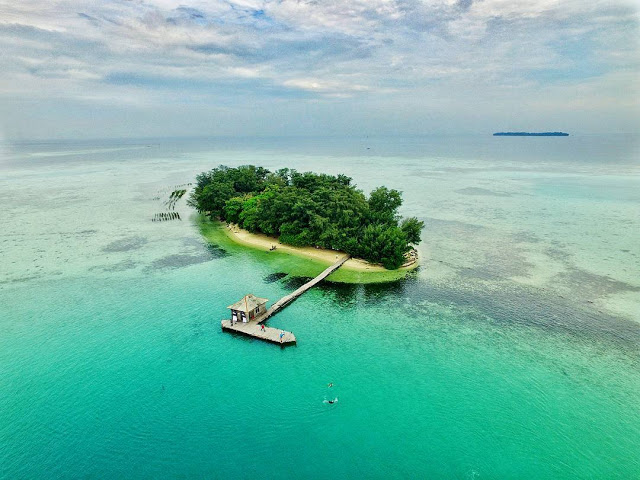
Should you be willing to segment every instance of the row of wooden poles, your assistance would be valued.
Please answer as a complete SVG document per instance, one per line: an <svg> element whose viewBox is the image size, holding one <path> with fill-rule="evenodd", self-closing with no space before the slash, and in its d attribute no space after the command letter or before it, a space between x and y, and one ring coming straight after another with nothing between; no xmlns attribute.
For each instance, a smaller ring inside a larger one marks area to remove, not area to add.
<svg viewBox="0 0 640 480"><path fill-rule="evenodd" d="M191 186L190 182L189 184L177 185L169 196L169 200L164 203L170 211L161 213L157 213L153 216L152 221L157 222L167 221L174 220L181 220L179 213L174 211L175 209L176 202L183 197L187 190L188 189L178 189L177 187Z"/></svg>
<svg viewBox="0 0 640 480"><path fill-rule="evenodd" d="M153 216L152 221L163 221L176 220L181 220L180 216L178 212L172 211L173 212L169 212L157 213Z"/></svg>

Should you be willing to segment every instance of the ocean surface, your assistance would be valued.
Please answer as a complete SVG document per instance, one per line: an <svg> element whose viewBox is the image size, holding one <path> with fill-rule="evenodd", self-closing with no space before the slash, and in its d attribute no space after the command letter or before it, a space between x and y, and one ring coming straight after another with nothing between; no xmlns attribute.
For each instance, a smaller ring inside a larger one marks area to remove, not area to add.
<svg viewBox="0 0 640 480"><path fill-rule="evenodd" d="M301 478L550 479L640 479L640 160L638 139L627 136L495 137L490 135L393 138L156 139L2 144L0 150L0 479L143 478L297 479ZM425 221L419 271L401 282L375 285L324 284L310 291L268 322L295 333L299 344L286 349L221 332L220 320L228 317L226 306L250 292L276 301L303 280L280 275L254 256L206 245L184 198L175 205L181 219L154 223L174 188L193 182L196 173L221 165L252 164L349 175L366 192L381 184L404 191L403 213Z"/></svg>

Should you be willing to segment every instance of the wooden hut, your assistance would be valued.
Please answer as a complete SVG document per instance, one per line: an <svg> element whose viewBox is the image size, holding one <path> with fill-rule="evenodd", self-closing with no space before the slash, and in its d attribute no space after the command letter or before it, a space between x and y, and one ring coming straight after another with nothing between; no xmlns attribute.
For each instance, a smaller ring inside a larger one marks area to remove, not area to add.
<svg viewBox="0 0 640 480"><path fill-rule="evenodd" d="M266 312L266 303L269 299L258 297L252 294L247 294L242 299L227 307L231 310L231 319L232 323L239 322L246 322L250 321Z"/></svg>

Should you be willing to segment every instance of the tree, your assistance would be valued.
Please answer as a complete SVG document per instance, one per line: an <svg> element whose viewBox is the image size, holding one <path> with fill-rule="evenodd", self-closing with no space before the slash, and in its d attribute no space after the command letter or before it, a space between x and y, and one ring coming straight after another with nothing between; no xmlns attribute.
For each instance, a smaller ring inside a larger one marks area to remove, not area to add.
<svg viewBox="0 0 640 480"><path fill-rule="evenodd" d="M233 186L230 182L220 182L206 185L199 196L200 211L209 212L212 217L223 217L225 202L234 196L236 192L234 191Z"/></svg>
<svg viewBox="0 0 640 480"><path fill-rule="evenodd" d="M255 232L259 231L258 226L259 222L258 209L257 211L258 197L248 197L243 203L242 210L239 214L239 223L241 227L251 232Z"/></svg>
<svg viewBox="0 0 640 480"><path fill-rule="evenodd" d="M407 242L406 237L400 228L393 226L386 226L382 224L372 224L367 226L364 230L360 245L360 255L366 260L377 263L381 263L386 269L395 269L401 266L404 261L404 255L407 250Z"/></svg>
<svg viewBox="0 0 640 480"><path fill-rule="evenodd" d="M224 219L229 223L236 223L236 224L240 222L240 213L242 212L244 201L245 203L246 198L240 197L234 197L226 201L224 211Z"/></svg>
<svg viewBox="0 0 640 480"><path fill-rule="evenodd" d="M267 175L270 172L262 167L256 167L252 165L244 165L228 171L230 178L233 182L235 191L243 193L248 193L259 192L264 188Z"/></svg>
<svg viewBox="0 0 640 480"><path fill-rule="evenodd" d="M368 201L371 218L374 223L389 224L397 224L399 218L397 212L402 203L401 193L394 189L389 190L387 187L382 186L372 191Z"/></svg>
<svg viewBox="0 0 640 480"><path fill-rule="evenodd" d="M405 234L407 238L408 243L416 245L421 242L421 232L424 227L424 222L420 221L415 217L411 217L403 220L401 224L401 229Z"/></svg>

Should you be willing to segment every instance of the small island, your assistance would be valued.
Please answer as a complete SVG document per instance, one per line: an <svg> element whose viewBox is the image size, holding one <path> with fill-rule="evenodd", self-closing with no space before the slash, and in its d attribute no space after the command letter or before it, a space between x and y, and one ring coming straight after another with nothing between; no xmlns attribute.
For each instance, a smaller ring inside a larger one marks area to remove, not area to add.
<svg viewBox="0 0 640 480"><path fill-rule="evenodd" d="M497 132L492 134L495 136L563 136L561 137L569 136L569 134L564 132Z"/></svg>
<svg viewBox="0 0 640 480"><path fill-rule="evenodd" d="M397 214L403 200L399 191L381 186L372 191L368 197L352 183L352 179L344 175L335 176L308 172L302 173L286 168L272 172L264 168L250 165L233 168L222 165L196 177L197 183L189 198L189 204L212 219L233 225L230 230L243 239L245 244L272 245L271 249L276 249L277 245L343 252L374 265L380 265L388 270L394 270L415 262L416 257L413 246L419 243L423 223L414 217L403 219ZM247 235L254 235L256 241L249 240Z"/></svg>

